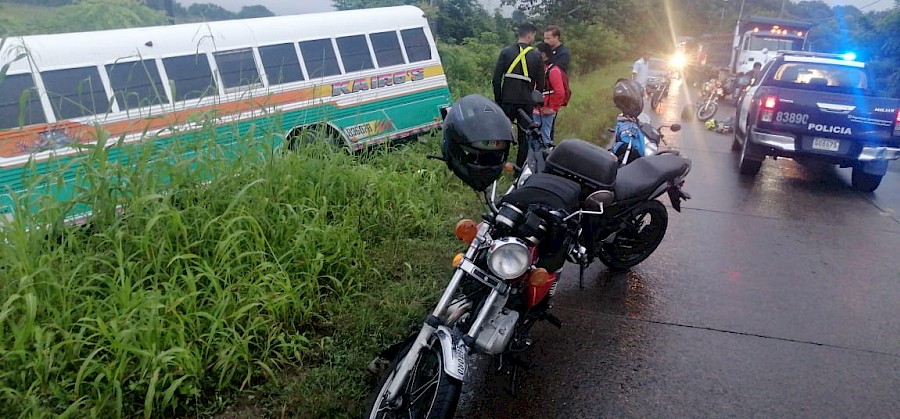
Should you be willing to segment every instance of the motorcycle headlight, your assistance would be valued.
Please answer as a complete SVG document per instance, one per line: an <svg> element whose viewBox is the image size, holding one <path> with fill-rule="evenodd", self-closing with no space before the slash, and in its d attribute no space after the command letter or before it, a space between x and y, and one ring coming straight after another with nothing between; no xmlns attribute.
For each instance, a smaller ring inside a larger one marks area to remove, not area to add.
<svg viewBox="0 0 900 419"><path fill-rule="evenodd" d="M724 92L725 91L721 88L717 88L716 91L716 92L718 95L722 95Z"/></svg>
<svg viewBox="0 0 900 419"><path fill-rule="evenodd" d="M487 259L489 268L492 273L498 277L505 280L513 279L523 275L530 265L530 252L525 242L519 239L511 237L507 237L494 240L490 247Z"/></svg>

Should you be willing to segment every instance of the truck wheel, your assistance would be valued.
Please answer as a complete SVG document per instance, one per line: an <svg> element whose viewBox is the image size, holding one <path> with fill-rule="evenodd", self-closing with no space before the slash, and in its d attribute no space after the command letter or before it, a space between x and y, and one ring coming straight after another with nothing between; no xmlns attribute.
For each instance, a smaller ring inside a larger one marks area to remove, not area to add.
<svg viewBox="0 0 900 419"><path fill-rule="evenodd" d="M874 192L879 186L883 176L881 175L874 175L866 173L863 171L862 167L854 167L852 170L851 183L853 188L865 192Z"/></svg>
<svg viewBox="0 0 900 419"><path fill-rule="evenodd" d="M741 152L739 167L740 174L750 176L754 176L759 172L764 156L758 157L759 155L755 145L750 143L750 136L751 128L747 127Z"/></svg>

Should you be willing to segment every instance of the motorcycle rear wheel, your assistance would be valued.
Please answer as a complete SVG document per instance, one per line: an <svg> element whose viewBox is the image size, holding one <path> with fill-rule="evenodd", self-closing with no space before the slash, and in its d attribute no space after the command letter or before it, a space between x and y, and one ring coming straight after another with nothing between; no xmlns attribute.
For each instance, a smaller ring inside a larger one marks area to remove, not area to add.
<svg viewBox="0 0 900 419"><path fill-rule="evenodd" d="M609 268L622 270L628 269L641 263L655 251L664 237L667 228L668 216L665 206L657 200L652 200L643 203L634 209L626 220L628 227L618 233L612 243L605 243L598 247L597 257Z"/></svg>
<svg viewBox="0 0 900 419"><path fill-rule="evenodd" d="M439 339L432 337L429 346L423 348L416 361L404 387L400 405L397 409L390 409L385 402L385 394L395 375L401 361L408 355L411 348L412 342L405 346L396 357L379 382L378 389L369 405L369 410L365 416L370 419L381 418L453 418L460 397L462 382L448 375L444 371L441 344Z"/></svg>
<svg viewBox="0 0 900 419"><path fill-rule="evenodd" d="M697 113L697 117L701 122L705 122L711 118L716 114L717 110L717 104L710 101L706 101L698 108Z"/></svg>

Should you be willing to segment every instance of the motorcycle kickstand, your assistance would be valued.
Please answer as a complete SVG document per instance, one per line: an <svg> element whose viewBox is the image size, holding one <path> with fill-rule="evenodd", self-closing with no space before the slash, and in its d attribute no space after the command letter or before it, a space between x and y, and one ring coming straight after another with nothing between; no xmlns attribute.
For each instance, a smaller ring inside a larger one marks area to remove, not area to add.
<svg viewBox="0 0 900 419"><path fill-rule="evenodd" d="M579 261L579 268L580 266L579 275L579 282L580 290L584 290L583 281L585 269L585 265L583 261Z"/></svg>

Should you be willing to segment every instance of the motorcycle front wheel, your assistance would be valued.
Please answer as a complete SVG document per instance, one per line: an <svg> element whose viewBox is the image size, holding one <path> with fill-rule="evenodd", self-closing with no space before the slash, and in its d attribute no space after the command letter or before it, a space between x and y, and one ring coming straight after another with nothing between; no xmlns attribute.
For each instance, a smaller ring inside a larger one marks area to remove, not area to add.
<svg viewBox="0 0 900 419"><path fill-rule="evenodd" d="M402 349L379 382L378 389L370 403L369 411L365 417L370 419L393 418L453 418L461 391L462 382L445 373L440 339L432 337L429 346L422 349L402 390L403 392L396 407L390 407L385 399L387 390L394 378L402 360L409 354L412 342Z"/></svg>
<svg viewBox="0 0 900 419"><path fill-rule="evenodd" d="M698 108L696 116L701 122L705 122L711 118L716 114L717 110L717 104L709 100L705 102Z"/></svg>
<svg viewBox="0 0 900 419"><path fill-rule="evenodd" d="M652 200L643 203L630 212L626 220L627 227L617 233L612 243L604 243L599 246L597 257L608 267L614 269L627 269L637 265L650 256L658 247L665 235L667 227L668 215L665 206L657 200Z"/></svg>

